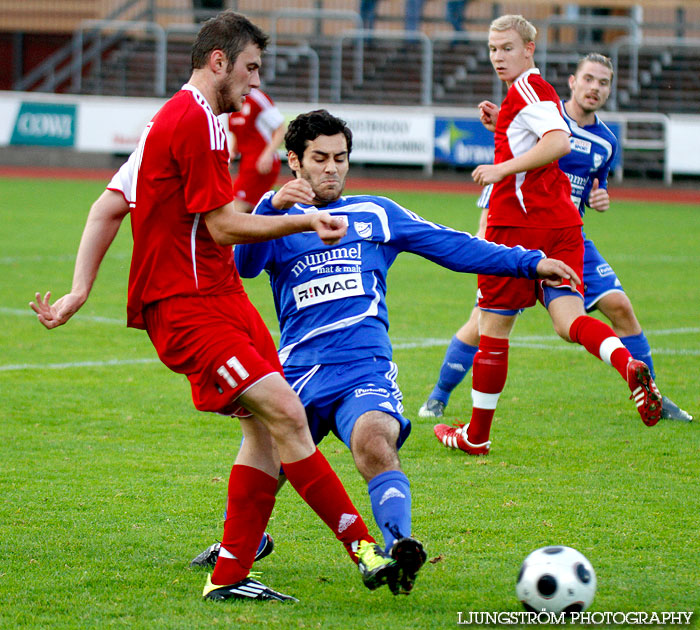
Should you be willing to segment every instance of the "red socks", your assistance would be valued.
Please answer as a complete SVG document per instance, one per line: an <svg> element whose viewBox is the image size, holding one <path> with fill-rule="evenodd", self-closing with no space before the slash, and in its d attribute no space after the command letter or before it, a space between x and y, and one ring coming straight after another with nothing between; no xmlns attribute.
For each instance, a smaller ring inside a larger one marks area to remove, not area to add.
<svg viewBox="0 0 700 630"><path fill-rule="evenodd" d="M339 479L321 452L317 449L312 455L305 459L290 463L283 463L284 473L296 491L334 533L337 539L343 543L352 559L357 561L351 544L360 540L375 541L370 535L364 522L351 501Z"/></svg>
<svg viewBox="0 0 700 630"><path fill-rule="evenodd" d="M507 376L509 340L482 335L479 344L479 349L474 359L472 392L473 406L472 414L466 437L470 443L476 445L489 441L490 430L498 399L505 386Z"/></svg>
<svg viewBox="0 0 700 630"><path fill-rule="evenodd" d="M627 380L627 363L631 359L631 355L611 328L606 324L597 319L590 316L579 316L572 324L569 331L569 336L573 342L580 344L590 353L616 369L625 381Z"/></svg>
<svg viewBox="0 0 700 630"><path fill-rule="evenodd" d="M255 468L243 465L233 465L229 480L227 510L221 549L212 577L212 583L219 585L228 585L238 582L247 576L252 566L257 549L275 503L275 494L277 487L277 479Z"/></svg>

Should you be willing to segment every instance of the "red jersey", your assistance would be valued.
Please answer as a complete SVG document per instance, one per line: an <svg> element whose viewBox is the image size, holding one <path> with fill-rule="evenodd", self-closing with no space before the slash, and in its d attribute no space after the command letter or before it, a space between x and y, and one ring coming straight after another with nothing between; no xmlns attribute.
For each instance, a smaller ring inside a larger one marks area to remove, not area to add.
<svg viewBox="0 0 700 630"><path fill-rule="evenodd" d="M489 204L488 224L494 226L541 228L556 228L583 225L578 211L571 201L571 188L569 179L559 168L556 161L539 168L509 176L494 185ZM511 85L501 106L495 130L495 163L500 163L521 155L530 149L549 131L561 130L571 134L560 110L560 100L553 87L542 78L536 68L524 73Z"/></svg>
<svg viewBox="0 0 700 630"><path fill-rule="evenodd" d="M269 97L258 89L253 89L246 97L244 104L240 112L231 113L228 120L229 128L236 138L236 150L241 156L241 163L250 161L254 165L260 155L270 141L273 133L284 121L282 115ZM275 151L274 160L279 163L279 157Z"/></svg>
<svg viewBox="0 0 700 630"><path fill-rule="evenodd" d="M203 214L231 202L233 198L232 186L228 169L229 156L225 130L200 92L191 85L185 85L158 112L143 132L135 157L136 173L128 199L135 201L131 211L131 223L134 243L129 281L127 312L127 326L145 328L143 311L149 304L173 296L194 296L217 295L244 291L234 263L231 246L218 246L208 232Z"/></svg>

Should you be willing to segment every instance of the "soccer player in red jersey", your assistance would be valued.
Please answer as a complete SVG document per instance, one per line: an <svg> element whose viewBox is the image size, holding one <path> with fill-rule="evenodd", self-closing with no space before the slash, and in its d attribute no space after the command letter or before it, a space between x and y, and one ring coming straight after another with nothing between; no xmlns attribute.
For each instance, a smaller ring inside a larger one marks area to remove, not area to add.
<svg viewBox="0 0 700 630"><path fill-rule="evenodd" d="M78 253L72 291L51 305L49 292L31 305L43 325L50 329L65 323L85 303L102 259L130 206L134 242L128 292L127 326L145 329L164 364L190 380L194 404L199 410L239 416L245 439L230 473L226 519L219 558L202 594L207 599L294 600L247 576L274 504L280 461L289 482L335 534L359 566L365 584L372 589L394 578L396 563L377 546L333 470L312 441L302 403L284 379L274 344L263 322L245 294L233 260L231 244L256 242L299 232L315 231L326 244L337 243L346 232L346 225L323 212L294 216L260 217L234 211L226 133L218 115L240 109L247 94L259 85L259 67L268 36L241 15L228 11L204 23L192 48L192 73L189 82L162 107L147 126L131 162L133 170L129 193L122 200L114 190L106 190L91 209ZM310 192L301 200L311 203Z"/></svg>
<svg viewBox="0 0 700 630"><path fill-rule="evenodd" d="M228 117L228 127L232 134L231 156L240 155L237 175L233 184L236 209L243 212L251 212L264 193L270 190L277 180L281 167L281 162L277 151L283 141L286 129L283 116L267 94L258 89L253 89L246 97L244 104L240 111L230 113Z"/></svg>
<svg viewBox="0 0 700 630"><path fill-rule="evenodd" d="M488 43L491 62L498 76L509 88L501 107L487 101L479 105L481 122L495 133L495 163L477 166L472 173L473 180L480 185L494 184L487 217L485 239L508 245L542 249L548 255L566 263L582 278L584 246L581 216L572 202L569 178L559 169L557 160L570 152L569 130L560 110L560 101L554 89L540 75L534 64L536 28L521 15L507 15L494 20L490 26ZM456 428L441 424L435 426L435 434L444 445L476 455L489 453L490 447L490 428L499 397L505 386L508 363L509 337L519 312L541 300L549 313L556 332L567 341L581 344L590 353L616 369L628 384L644 423L649 426L657 424L661 413L661 397L646 364L634 359L609 326L585 314L581 285L576 292L567 284L557 287L540 286L538 281L479 275L478 294L480 341L473 368L473 408L470 423Z"/></svg>

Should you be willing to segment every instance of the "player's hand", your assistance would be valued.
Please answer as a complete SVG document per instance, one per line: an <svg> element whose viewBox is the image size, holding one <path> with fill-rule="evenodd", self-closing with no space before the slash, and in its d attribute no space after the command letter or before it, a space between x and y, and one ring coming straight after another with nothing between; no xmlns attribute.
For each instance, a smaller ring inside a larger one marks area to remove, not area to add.
<svg viewBox="0 0 700 630"><path fill-rule="evenodd" d="M280 210L289 208L296 203L312 204L314 200L314 194L310 183L303 179L295 179L284 184L276 194L272 197L271 202L274 207Z"/></svg>
<svg viewBox="0 0 700 630"><path fill-rule="evenodd" d="M478 106L480 116L480 120L484 127L490 131L495 131L498 116L500 109L497 105L489 101L482 101Z"/></svg>
<svg viewBox="0 0 700 630"><path fill-rule="evenodd" d="M548 258L544 258L538 264L536 269L539 277L543 279L545 284L549 286L559 286L563 284L568 283L573 291L582 282L574 271L570 267L560 260Z"/></svg>
<svg viewBox="0 0 700 630"><path fill-rule="evenodd" d="M476 167L472 172L472 177L475 182L480 185L483 186L501 181L505 176L501 171L501 164L483 164Z"/></svg>
<svg viewBox="0 0 700 630"><path fill-rule="evenodd" d="M259 174L263 175L268 174L272 170L273 162L273 155L267 152L263 152L259 157L256 163L256 169Z"/></svg>
<svg viewBox="0 0 700 630"><path fill-rule="evenodd" d="M37 315L39 322L48 329L52 329L64 324L81 308L86 299L73 293L67 294L57 300L54 304L50 304L50 299L51 293L47 292L44 299L38 291L35 295L36 302L30 302L29 305Z"/></svg>
<svg viewBox="0 0 700 630"><path fill-rule="evenodd" d="M608 191L604 188L599 188L599 181L596 177L593 181L592 189L589 194L587 205L593 209L600 212L604 212L610 208L610 201Z"/></svg>
<svg viewBox="0 0 700 630"><path fill-rule="evenodd" d="M344 237L347 232L347 222L345 217L333 216L329 213L325 211L321 211L312 215L312 227L316 232L321 240L327 245L333 245L338 243Z"/></svg>

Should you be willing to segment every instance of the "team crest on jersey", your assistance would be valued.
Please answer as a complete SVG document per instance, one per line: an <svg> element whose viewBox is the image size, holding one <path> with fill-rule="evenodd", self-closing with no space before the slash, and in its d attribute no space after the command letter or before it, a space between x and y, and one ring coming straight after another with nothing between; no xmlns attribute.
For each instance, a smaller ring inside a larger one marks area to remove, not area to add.
<svg viewBox="0 0 700 630"><path fill-rule="evenodd" d="M582 152L580 153L590 154L592 147L592 143L586 140L585 140L571 136L570 141L571 147L573 151Z"/></svg>
<svg viewBox="0 0 700 630"><path fill-rule="evenodd" d="M367 239L371 237L372 233L372 222L359 222L355 221L354 224L355 229L359 236L363 238L363 239Z"/></svg>
<svg viewBox="0 0 700 630"><path fill-rule="evenodd" d="M594 168L596 168L596 169L600 167L603 161L603 156L600 154L596 153L593 157Z"/></svg>

